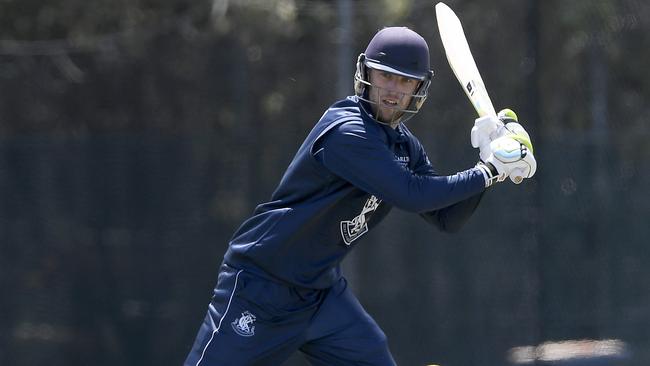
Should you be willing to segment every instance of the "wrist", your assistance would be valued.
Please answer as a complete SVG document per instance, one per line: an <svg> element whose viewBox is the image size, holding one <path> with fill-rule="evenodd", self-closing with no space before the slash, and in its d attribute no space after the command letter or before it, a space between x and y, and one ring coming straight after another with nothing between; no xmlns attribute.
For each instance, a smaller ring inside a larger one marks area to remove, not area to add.
<svg viewBox="0 0 650 366"><path fill-rule="evenodd" d="M495 166L492 163L488 162L479 161L476 166L481 172L484 178L485 182L485 188L489 187L493 184L498 181L499 173Z"/></svg>

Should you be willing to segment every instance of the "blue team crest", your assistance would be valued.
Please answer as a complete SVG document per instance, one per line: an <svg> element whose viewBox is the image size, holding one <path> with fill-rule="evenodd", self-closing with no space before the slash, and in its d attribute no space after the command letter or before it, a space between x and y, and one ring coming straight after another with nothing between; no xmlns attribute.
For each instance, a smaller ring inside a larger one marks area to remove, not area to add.
<svg viewBox="0 0 650 366"><path fill-rule="evenodd" d="M255 335L255 326L253 325L256 320L256 317L248 311L244 311L239 318L236 318L231 324L232 328L238 335L248 337Z"/></svg>

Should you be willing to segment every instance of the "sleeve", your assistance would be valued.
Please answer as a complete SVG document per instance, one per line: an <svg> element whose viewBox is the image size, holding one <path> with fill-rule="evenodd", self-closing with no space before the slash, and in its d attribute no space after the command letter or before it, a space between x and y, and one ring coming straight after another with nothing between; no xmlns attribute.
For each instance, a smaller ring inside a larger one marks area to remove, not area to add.
<svg viewBox="0 0 650 366"><path fill-rule="evenodd" d="M457 232L467 222L478 206L483 196L485 189L479 193L466 199L446 207L426 212L420 213L420 215L424 220L440 229L441 231L450 232ZM417 161L414 170L416 174L435 175L434 169L431 165L427 155L423 148L418 142L415 146L415 154Z"/></svg>
<svg viewBox="0 0 650 366"><path fill-rule="evenodd" d="M484 194L480 193L467 199L447 207L437 210L421 213L420 215L424 220L440 229L441 231L450 232L457 232L467 222L478 206Z"/></svg>
<svg viewBox="0 0 650 366"><path fill-rule="evenodd" d="M329 171L360 189L377 196L391 205L407 211L421 213L441 209L474 196L485 190L485 181L479 169L474 168L446 176L441 176L430 174L416 174L397 162L393 153L382 139L375 135L368 133L362 121L342 123L324 136L320 142L315 156Z"/></svg>

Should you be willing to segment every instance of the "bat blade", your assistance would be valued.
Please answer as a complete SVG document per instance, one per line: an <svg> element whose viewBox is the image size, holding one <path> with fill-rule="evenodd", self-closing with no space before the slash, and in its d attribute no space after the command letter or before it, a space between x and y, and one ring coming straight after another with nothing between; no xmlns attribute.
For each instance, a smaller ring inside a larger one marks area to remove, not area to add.
<svg viewBox="0 0 650 366"><path fill-rule="evenodd" d="M445 4L440 1L435 7L436 17L440 35L448 62L468 98L479 116L481 117L489 115L496 116L496 113L474 59L470 49L460 21L454 11Z"/></svg>

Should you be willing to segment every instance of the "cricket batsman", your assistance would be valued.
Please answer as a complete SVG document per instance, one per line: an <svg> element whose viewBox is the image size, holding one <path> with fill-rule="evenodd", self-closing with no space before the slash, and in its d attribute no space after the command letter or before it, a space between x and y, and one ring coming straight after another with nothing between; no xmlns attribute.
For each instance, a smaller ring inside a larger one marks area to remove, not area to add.
<svg viewBox="0 0 650 366"><path fill-rule="evenodd" d="M505 180L516 168L526 179L534 176L536 165L531 143L520 143L520 135L527 134L521 125L495 130L484 125L501 126L515 115L502 113L503 121L478 119L471 138L478 142L480 159L476 166L451 175L439 175L433 168L421 144L404 123L418 112L424 103L432 80L427 43L419 34L405 27L387 27L376 33L358 59L354 81L355 94L335 103L327 109L303 142L268 202L261 203L234 234L222 262L216 286L206 314L184 366L209 366L280 365L296 351L302 352L312 365L395 365L385 335L352 293L341 270L341 260L362 241L362 237L382 221L393 207L417 214L441 230L451 232L458 230L474 212L487 188Z"/></svg>

